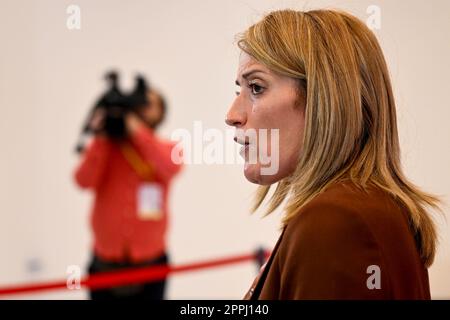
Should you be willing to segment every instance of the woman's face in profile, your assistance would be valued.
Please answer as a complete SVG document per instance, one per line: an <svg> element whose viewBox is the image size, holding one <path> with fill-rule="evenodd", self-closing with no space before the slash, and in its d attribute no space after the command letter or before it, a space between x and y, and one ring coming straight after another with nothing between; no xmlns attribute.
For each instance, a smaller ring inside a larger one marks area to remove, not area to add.
<svg viewBox="0 0 450 320"><path fill-rule="evenodd" d="M274 183L291 174L296 166L301 149L304 129L304 121L305 99L299 93L297 80L283 75L276 74L247 54L242 52L240 57L236 83L239 87L239 91L227 114L226 123L236 128L235 141L243 145L241 153L245 160L244 171L245 177L251 182L264 185Z"/></svg>

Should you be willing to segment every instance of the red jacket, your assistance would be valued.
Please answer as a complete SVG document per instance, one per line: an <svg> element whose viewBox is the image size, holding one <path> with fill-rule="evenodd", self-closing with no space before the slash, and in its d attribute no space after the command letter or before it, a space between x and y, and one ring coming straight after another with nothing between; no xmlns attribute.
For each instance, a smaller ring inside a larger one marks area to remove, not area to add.
<svg viewBox="0 0 450 320"><path fill-rule="evenodd" d="M140 127L129 139L131 145L145 162L151 165L154 173L154 177L151 182L156 184L158 189L161 193L161 214L156 217L150 218L138 214L138 197L139 191L145 182L136 172L123 154L119 145L104 137L95 137L83 156L81 162L75 173L75 180L80 187L93 189L95 197L91 218L91 225L94 236L94 252L101 258L114 261L121 261L128 259L136 262L156 257L164 252L166 247L165 238L168 215L168 198L170 183L173 177L180 171L181 165L175 164L172 160L171 155L174 143L163 141L156 137L152 130L146 127Z"/></svg>

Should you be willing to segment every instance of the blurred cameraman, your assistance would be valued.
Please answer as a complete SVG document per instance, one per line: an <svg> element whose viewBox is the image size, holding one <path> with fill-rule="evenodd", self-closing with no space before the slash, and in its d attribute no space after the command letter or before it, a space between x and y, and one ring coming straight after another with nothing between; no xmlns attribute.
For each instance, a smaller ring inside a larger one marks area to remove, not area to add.
<svg viewBox="0 0 450 320"><path fill-rule="evenodd" d="M94 237L92 257L88 270L90 275L100 272L115 271L121 269L150 266L168 263L165 238L168 219L168 197L171 181L180 170L181 166L172 162L171 155L174 143L162 140L156 136L155 131L163 120L166 112L166 104L161 94L153 90L146 91L148 102L134 111L125 113L122 119L126 137L118 140L109 136L105 130L106 112L103 108L97 108L88 124L91 132L96 132L88 148L83 152L81 161L75 172L75 179L80 188L89 188L94 192L95 198L90 221ZM90 298L95 300L140 298L158 300L164 299L166 279L156 282L116 287L110 289L90 290Z"/></svg>

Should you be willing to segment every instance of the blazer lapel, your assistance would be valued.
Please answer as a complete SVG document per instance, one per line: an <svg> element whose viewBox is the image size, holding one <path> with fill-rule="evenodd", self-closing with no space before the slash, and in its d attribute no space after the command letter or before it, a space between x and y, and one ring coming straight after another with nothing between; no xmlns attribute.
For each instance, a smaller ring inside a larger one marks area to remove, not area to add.
<svg viewBox="0 0 450 320"><path fill-rule="evenodd" d="M251 287L245 296L244 295L244 300L258 300L260 294L267 276L268 272L273 261L275 255L278 249L281 242L281 240L285 230L285 228L284 228L274 248L271 253L269 258L266 262L261 268L259 273L255 280L253 282Z"/></svg>

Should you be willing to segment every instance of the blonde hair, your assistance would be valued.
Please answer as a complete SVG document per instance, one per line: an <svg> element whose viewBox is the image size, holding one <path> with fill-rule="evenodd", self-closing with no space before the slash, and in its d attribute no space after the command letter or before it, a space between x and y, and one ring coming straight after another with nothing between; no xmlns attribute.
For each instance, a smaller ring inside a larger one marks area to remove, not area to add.
<svg viewBox="0 0 450 320"><path fill-rule="evenodd" d="M425 207L438 208L439 200L436 196L423 192L406 178L401 169L399 140L398 136L395 103L387 66L381 49L375 36L364 23L348 13L330 10L317 10L305 12L283 10L270 13L239 36L238 47L276 73L298 79L306 98L305 123L302 151L294 173L278 182L276 189L270 200L267 214L271 213L287 198L286 213L283 220L284 225L307 203L333 183L340 180L349 179L363 190L369 185L374 185L386 191L408 211L410 223L422 260L427 267L431 265L435 255L437 239L436 228ZM260 206L268 193L270 186L259 186L253 212Z"/></svg>

